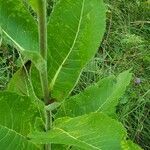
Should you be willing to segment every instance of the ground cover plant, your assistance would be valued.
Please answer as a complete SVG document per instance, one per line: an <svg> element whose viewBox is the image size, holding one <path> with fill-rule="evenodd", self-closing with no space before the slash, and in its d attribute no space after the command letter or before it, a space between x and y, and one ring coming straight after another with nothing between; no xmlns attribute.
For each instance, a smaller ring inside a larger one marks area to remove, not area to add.
<svg viewBox="0 0 150 150"><path fill-rule="evenodd" d="M118 113L119 119L124 125L128 129L128 133L131 139L132 139L143 147L143 149L148 150L150 149L150 129L149 131L150 123L149 118L150 112L149 108L150 104L150 75L149 77L150 71L150 66L149 68L150 60L150 56L149 52L150 48L150 26L149 22L150 14L150 5L149 1L145 0L132 0L134 1L126 0L123 0L115 2L111 1L106 1L109 5L109 9L110 11L108 17L108 26L107 30L109 31L108 38L103 46L108 52L106 63L109 59L109 62L103 67L106 75L108 71L110 71L115 74L127 68L132 67L133 78L131 83L126 93L120 102L118 109ZM115 39L115 42L112 41Z"/></svg>
<svg viewBox="0 0 150 150"><path fill-rule="evenodd" d="M14 75L9 83L6 91L0 93L0 108L1 113L0 122L0 127L1 137L0 146L4 149L44 149L48 150L53 149L85 149L94 150L98 149L107 150L111 148L112 150L127 149L141 149L127 138L127 134L125 128L116 119L116 108L119 99L123 94L131 79L131 74L129 70L122 73L116 77L112 76L106 77L100 80L96 83L88 87L78 94L74 95L71 93L77 82L83 68L87 63L94 56L102 38L105 30L105 7L103 2L95 0L91 1L87 0L78 0L74 1L68 0L61 0L56 3L52 12L50 18L46 18L46 1L29 1L29 5L18 0L5 2L1 1L0 10L0 22L2 34L10 39L14 44L19 53L22 66ZM26 6L29 6L38 18L38 22L30 15L31 11L27 11Z"/></svg>
<svg viewBox="0 0 150 150"><path fill-rule="evenodd" d="M130 85L127 90L125 94L121 99L117 108L117 114L120 121L121 121L128 131L128 134L132 140L142 146L146 150L150 150L150 129L149 131L150 123L149 119L150 111L149 109L150 105L150 75L150 66L149 68L150 61L150 57L149 53L150 47L150 27L149 23L150 13L150 5L149 1L137 0L129 1L131 0L121 0L119 1L105 0L106 5L108 9L107 12L107 26L105 35L102 43L96 56L87 66L81 76L80 81L76 88L74 92L77 93L81 91L86 87L92 83L102 78L111 74L117 74L125 69L132 68L133 77Z"/></svg>

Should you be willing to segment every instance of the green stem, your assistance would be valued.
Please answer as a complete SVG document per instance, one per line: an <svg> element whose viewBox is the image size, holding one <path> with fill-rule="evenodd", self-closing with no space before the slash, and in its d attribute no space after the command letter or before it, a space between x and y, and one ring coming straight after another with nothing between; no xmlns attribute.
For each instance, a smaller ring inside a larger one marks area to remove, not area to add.
<svg viewBox="0 0 150 150"><path fill-rule="evenodd" d="M49 131L51 129L52 123L52 116L51 111L46 110L46 131ZM51 150L51 144L45 144L45 150Z"/></svg>
<svg viewBox="0 0 150 150"><path fill-rule="evenodd" d="M47 59L47 27L46 12L46 0L40 0L41 2L39 5L38 17L39 25L39 40L40 52L42 56L46 61Z"/></svg>
<svg viewBox="0 0 150 150"><path fill-rule="evenodd" d="M39 41L40 53L44 60L47 62L47 20L46 15L47 17L47 11L46 7L47 1L45 0L40 0L38 10L38 19L39 35ZM40 71L40 75L42 87L44 98L45 105L47 105L49 102L49 92L48 81L47 64L46 67L41 73ZM46 110L45 115L46 113L46 123L45 128L46 132L50 130L52 122L52 117L51 112ZM46 144L45 146L45 150L51 150L51 144Z"/></svg>

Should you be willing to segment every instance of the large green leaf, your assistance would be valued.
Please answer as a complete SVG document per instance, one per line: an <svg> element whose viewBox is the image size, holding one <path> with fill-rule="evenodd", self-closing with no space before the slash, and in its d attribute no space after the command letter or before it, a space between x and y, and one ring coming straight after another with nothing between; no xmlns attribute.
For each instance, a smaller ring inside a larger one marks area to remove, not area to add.
<svg viewBox="0 0 150 150"><path fill-rule="evenodd" d="M73 117L85 114L92 112L94 112L103 104L113 91L113 90L115 83L115 78L114 76L110 76L110 77L105 78L94 84L88 87L82 92L79 94L71 97L64 101L64 102L61 106L59 110L58 109L57 117L68 116Z"/></svg>
<svg viewBox="0 0 150 150"><path fill-rule="evenodd" d="M144 150L138 146L138 145L134 143L130 140L125 140L121 142L121 148L122 146L121 150ZM69 150L67 149L76 150L82 150L78 147L75 147L63 145L59 145L61 144L57 145L56 144L54 145L53 143L52 148L52 149L57 150ZM108 150L110 150L109 148Z"/></svg>
<svg viewBox="0 0 150 150"><path fill-rule="evenodd" d="M58 100L62 100L67 97L72 90L75 85L82 70L86 63L93 57L97 50L99 46L103 36L105 28L105 8L104 3L100 0L59 0L55 6L52 12L48 26L48 67L51 93L53 98L55 98Z"/></svg>
<svg viewBox="0 0 150 150"><path fill-rule="evenodd" d="M38 51L38 31L36 23L33 18L23 4L23 2L19 0L10 0L6 1L0 0L0 25L5 32L21 47L26 50L34 51Z"/></svg>
<svg viewBox="0 0 150 150"><path fill-rule="evenodd" d="M37 132L30 135L31 141L35 142L36 143L42 143L40 144L51 143L60 144L71 145L87 150L121 150L121 142L124 138L126 136L126 132L125 130L120 123L101 113L93 113L89 115L86 115L74 118L61 118L57 120L53 126L52 130L46 133L44 132Z"/></svg>
<svg viewBox="0 0 150 150"><path fill-rule="evenodd" d="M103 79L91 86L85 89L84 91L77 95L73 96L66 100L65 100L60 109L59 109L57 114L56 117L68 116L72 117L90 113L90 112L101 111L110 115L111 115L115 114L116 110L115 107L117 106L119 98L121 98L121 97L125 91L126 87L129 85L131 78L131 73L128 72L130 71L126 71L122 73L117 77L111 76Z"/></svg>
<svg viewBox="0 0 150 150"><path fill-rule="evenodd" d="M38 69L41 70L45 67L46 63L42 58L39 53L38 34L38 27L35 21L25 6L24 7L23 1L17 0L12 0L6 1L0 0L0 25L2 29L2 31L14 44L19 51L25 56L27 60L32 60Z"/></svg>
<svg viewBox="0 0 150 150"><path fill-rule="evenodd" d="M30 141L27 140L27 135L34 129L34 125L36 118L40 116L36 105L32 102L30 98L28 97L19 96L15 94L7 92L0 92L0 149L6 150L38 150L39 148L34 144Z"/></svg>

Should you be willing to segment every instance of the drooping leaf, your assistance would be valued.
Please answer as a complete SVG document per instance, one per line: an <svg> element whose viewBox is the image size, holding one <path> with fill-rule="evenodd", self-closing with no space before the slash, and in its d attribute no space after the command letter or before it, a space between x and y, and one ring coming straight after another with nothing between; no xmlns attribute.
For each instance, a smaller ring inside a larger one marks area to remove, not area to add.
<svg viewBox="0 0 150 150"><path fill-rule="evenodd" d="M41 85L40 76L38 71L34 65L32 63L32 66L29 60L28 62L15 73L8 84L7 89L7 91L14 92L20 95L25 96L31 96L36 95L39 99L43 98L42 88Z"/></svg>
<svg viewBox="0 0 150 150"><path fill-rule="evenodd" d="M93 57L97 50L99 46L103 36L105 28L105 8L104 3L100 0L59 0L56 4L52 12L48 26L48 67L50 84L50 88L52 97L58 100L62 100L67 97L72 90L76 83L83 68L88 61Z"/></svg>
<svg viewBox="0 0 150 150"><path fill-rule="evenodd" d="M138 145L134 143L130 140L126 140L128 141L122 141L121 146L122 144L122 150L142 150Z"/></svg>
<svg viewBox="0 0 150 150"><path fill-rule="evenodd" d="M74 118L61 118L57 120L53 126L52 130L46 133L44 132L37 132L30 135L31 141L37 143L45 144L46 143L63 144L67 145L71 145L87 150L110 150L108 149L115 150L121 150L121 142L124 138L126 136L126 132L125 130L120 123L101 113L93 113L89 115L86 115Z"/></svg>
<svg viewBox="0 0 150 150"><path fill-rule="evenodd" d="M21 47L26 50L34 51L38 51L38 31L36 23L33 18L23 4L23 2L19 0L14 0L16 1L10 0L6 1L0 0L0 25L5 32Z"/></svg>
<svg viewBox="0 0 150 150"><path fill-rule="evenodd" d="M32 91L31 90L30 84L29 83L29 79L28 74L29 76L31 62L27 62L24 66L25 67L21 67L13 76L8 84L7 89L8 91L16 93L23 96L29 96Z"/></svg>
<svg viewBox="0 0 150 150"><path fill-rule="evenodd" d="M13 42L16 47L21 53L23 55L28 59L26 60L32 60L36 66L39 70L42 70L43 67L45 67L46 63L42 58L39 53L38 34L38 29L37 24L33 18L30 14L26 7L24 6L23 1L17 0L10 0L6 1L0 0L0 25L4 34L5 35Z"/></svg>
<svg viewBox="0 0 150 150"><path fill-rule="evenodd" d="M111 115L115 114L116 110L115 108L117 105L119 100L125 91L126 87L129 85L131 78L131 73L128 72L130 71L126 71L122 73L117 77L111 76L103 79L91 86L87 88L82 92L77 95L76 95L65 100L60 109L59 109L57 114L56 117L68 116L72 117L79 116L81 115L91 113L89 112L101 111L110 115Z"/></svg>
<svg viewBox="0 0 150 150"><path fill-rule="evenodd" d="M36 117L39 117L39 112L36 106L33 102L29 97L25 97L17 95L13 93L7 92L0 92L0 149L6 150L14 150L12 149L19 150L38 150L39 148L34 144L31 141L27 140L27 136L34 128L34 124Z"/></svg>
<svg viewBox="0 0 150 150"><path fill-rule="evenodd" d="M36 68L37 68L39 72L41 72L45 69L47 65L46 62L42 57L39 52L33 52L25 50L21 51L21 52L24 57L25 55L24 59L27 60L31 60Z"/></svg>

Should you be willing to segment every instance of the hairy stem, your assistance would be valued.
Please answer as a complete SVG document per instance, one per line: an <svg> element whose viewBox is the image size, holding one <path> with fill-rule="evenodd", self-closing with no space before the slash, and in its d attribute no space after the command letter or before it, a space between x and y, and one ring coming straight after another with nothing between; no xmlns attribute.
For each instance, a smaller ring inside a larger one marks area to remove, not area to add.
<svg viewBox="0 0 150 150"><path fill-rule="evenodd" d="M39 41L40 53L46 62L47 62L47 17L46 19L47 13L46 7L47 1L45 0L40 0L40 2L37 14L38 14L38 22L39 26L38 24L39 30ZM49 96L48 79L47 66L46 64L46 68L41 72L40 73L41 82L43 91L44 98L45 104L46 106L49 102ZM52 121L52 117L51 112L46 110L45 114L46 122L45 128L46 132L50 130ZM46 144L45 146L45 150L51 150L51 146L50 144Z"/></svg>

